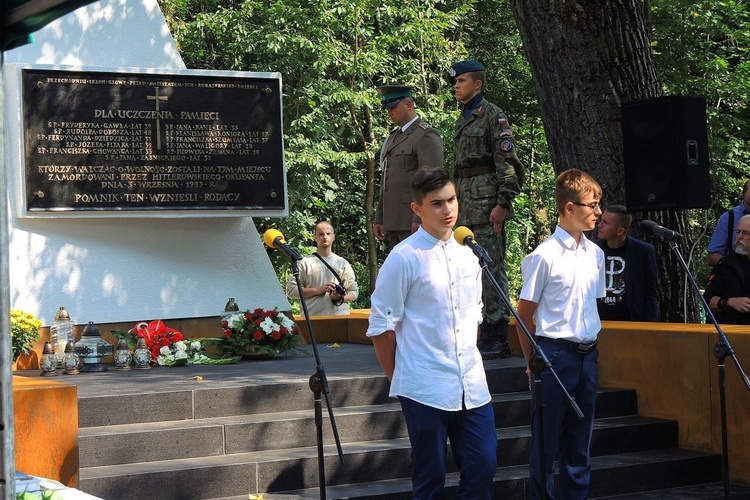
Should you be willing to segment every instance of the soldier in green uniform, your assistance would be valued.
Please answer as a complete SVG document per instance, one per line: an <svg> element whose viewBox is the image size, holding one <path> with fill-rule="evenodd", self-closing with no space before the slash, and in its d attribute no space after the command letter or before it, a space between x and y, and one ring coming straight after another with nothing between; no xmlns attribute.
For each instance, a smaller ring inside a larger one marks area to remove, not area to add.
<svg viewBox="0 0 750 500"><path fill-rule="evenodd" d="M378 86L382 104L393 124L398 127L387 137L381 149L380 160L382 174L381 178L380 195L375 217L374 230L375 237L382 241L388 234L388 245L390 249L417 230L421 221L413 212L410 207L412 199L411 184L412 178L417 169L422 166L443 167L443 142L438 132L416 115L412 91L409 87L396 85Z"/></svg>
<svg viewBox="0 0 750 500"><path fill-rule="evenodd" d="M454 87L455 96L464 106L454 128L453 140L455 157L454 176L457 188L460 210L457 224L467 226L473 231L477 243L485 249L493 262L487 266L507 296L508 286L505 263L506 239L504 222L513 216L512 201L519 192L525 179L525 171L516 154L514 140L510 124L501 109L484 98L482 92L486 80L485 67L477 61L465 60L453 64L450 69L448 79ZM490 359L510 356L508 341L508 325L510 313L489 279L483 277L483 294L484 310L478 345L484 359Z"/></svg>

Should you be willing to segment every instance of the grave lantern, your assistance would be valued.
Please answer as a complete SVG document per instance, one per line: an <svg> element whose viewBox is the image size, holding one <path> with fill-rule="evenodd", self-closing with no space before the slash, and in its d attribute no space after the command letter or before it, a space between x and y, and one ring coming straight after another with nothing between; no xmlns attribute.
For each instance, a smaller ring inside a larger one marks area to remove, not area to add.
<svg viewBox="0 0 750 500"><path fill-rule="evenodd" d="M221 315L221 323L228 320L231 316L239 312L239 308L237 303L236 303L234 298L229 298L227 302Z"/></svg>
<svg viewBox="0 0 750 500"><path fill-rule="evenodd" d="M136 349L134 350L133 357L136 369L151 369L151 353L146 343L145 338L139 336L137 343Z"/></svg>
<svg viewBox="0 0 750 500"><path fill-rule="evenodd" d="M62 362L66 346L69 341L75 342L75 336L74 323L65 307L61 306L54 316L54 320L50 324L50 339L53 350L57 357L58 363Z"/></svg>
<svg viewBox="0 0 750 500"><path fill-rule="evenodd" d="M52 342L47 341L44 346L43 351L40 362L40 367L42 371L41 376L49 377L50 376L57 376L57 359L51 343Z"/></svg>
<svg viewBox="0 0 750 500"><path fill-rule="evenodd" d="M75 343L71 339L66 345L65 352L63 358L63 375L76 375L80 373L79 366L80 368L80 359L76 351Z"/></svg>
<svg viewBox="0 0 750 500"><path fill-rule="evenodd" d="M112 345L108 343L102 338L98 329L93 322L89 322L82 332L81 339L75 344L77 353L83 362L80 372L103 372L108 370L102 363L102 358L107 355L113 354Z"/></svg>
<svg viewBox="0 0 750 500"><path fill-rule="evenodd" d="M116 349L114 353L114 362L116 366L116 370L126 371L131 369L131 362L133 358L129 348L128 342L123 337L118 341Z"/></svg>

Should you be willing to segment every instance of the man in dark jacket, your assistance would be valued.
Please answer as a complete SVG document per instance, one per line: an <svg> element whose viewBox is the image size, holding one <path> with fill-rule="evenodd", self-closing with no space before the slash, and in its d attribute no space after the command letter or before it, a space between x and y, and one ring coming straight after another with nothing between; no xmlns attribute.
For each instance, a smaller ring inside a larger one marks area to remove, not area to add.
<svg viewBox="0 0 750 500"><path fill-rule="evenodd" d="M712 271L705 289L704 296L719 323L736 324L750 324L750 259L748 255L750 251L750 215L745 215L739 221L735 234L735 244L734 251L719 261Z"/></svg>
<svg viewBox="0 0 750 500"><path fill-rule="evenodd" d="M598 239L594 241L605 252L607 283L607 296L598 300L598 308L600 319L605 320L637 321L659 321L659 301L658 278L655 249L652 245L631 237L627 233L632 223L632 216L623 205L611 205L602 213L598 226Z"/></svg>

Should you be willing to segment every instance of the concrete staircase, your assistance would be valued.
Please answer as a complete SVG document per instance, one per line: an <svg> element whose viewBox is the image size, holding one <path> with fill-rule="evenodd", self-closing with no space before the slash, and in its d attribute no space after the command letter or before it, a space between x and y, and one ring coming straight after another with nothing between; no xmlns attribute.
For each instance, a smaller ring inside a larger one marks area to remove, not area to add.
<svg viewBox="0 0 750 500"><path fill-rule="evenodd" d="M319 498L317 449L312 395L306 378L316 370L313 357L288 360L245 362L229 366L160 368L143 372L111 372L87 379L76 377L79 393L80 490L107 500L247 499L249 493L264 492L264 499ZM380 371L371 346L345 345L341 350L322 349L330 387L330 397L344 452L344 464L338 460L328 414L324 407L324 429L326 485L327 498L410 499L410 447L398 403L388 397L388 384ZM637 394L627 389L601 389L599 396L593 442L592 497L631 494L642 491L715 484L721 480L721 456L678 450L676 422L637 416ZM499 465L495 481L495 498L524 500L528 495L529 419L530 398L521 357L485 363L496 415ZM448 478L448 497L455 496L458 475L452 471Z"/></svg>

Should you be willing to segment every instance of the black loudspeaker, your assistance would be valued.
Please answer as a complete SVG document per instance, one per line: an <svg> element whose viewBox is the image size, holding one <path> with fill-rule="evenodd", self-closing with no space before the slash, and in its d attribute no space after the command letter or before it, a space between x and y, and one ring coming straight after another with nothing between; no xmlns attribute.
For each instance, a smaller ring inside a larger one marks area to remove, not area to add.
<svg viewBox="0 0 750 500"><path fill-rule="evenodd" d="M622 104L623 145L627 209L633 211L702 208L710 207L710 186L707 123L705 98L694 96L669 96L658 98L627 102Z"/></svg>

